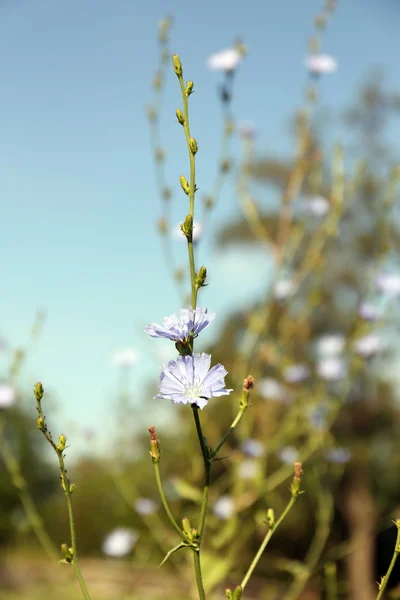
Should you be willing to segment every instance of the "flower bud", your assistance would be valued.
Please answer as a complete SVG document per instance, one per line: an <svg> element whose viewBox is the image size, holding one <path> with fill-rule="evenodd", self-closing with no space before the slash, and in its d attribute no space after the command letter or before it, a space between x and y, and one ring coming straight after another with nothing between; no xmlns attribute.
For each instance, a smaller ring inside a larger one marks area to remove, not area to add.
<svg viewBox="0 0 400 600"><path fill-rule="evenodd" d="M45 421L43 417L39 417L36 422L36 424L37 428L43 431L45 428Z"/></svg>
<svg viewBox="0 0 400 600"><path fill-rule="evenodd" d="M183 233L189 242L192 241L193 227L193 219L192 215L188 214L185 218L185 221L180 226Z"/></svg>
<svg viewBox="0 0 400 600"><path fill-rule="evenodd" d="M203 287L206 285L205 283L207 275L207 271L206 267L202 266L196 275L195 284L197 288Z"/></svg>
<svg viewBox="0 0 400 600"><path fill-rule="evenodd" d="M191 541L192 539L192 529L188 518L186 517L185 516L182 520L182 527L185 534L187 538Z"/></svg>
<svg viewBox="0 0 400 600"><path fill-rule="evenodd" d="M44 390L41 382L37 382L34 387L34 394L36 398L36 399L39 403L44 394Z"/></svg>
<svg viewBox="0 0 400 600"><path fill-rule="evenodd" d="M190 81L187 82L185 90L186 96L188 97L193 93L194 83L194 82L190 80Z"/></svg>
<svg viewBox="0 0 400 600"><path fill-rule="evenodd" d="M157 438L156 431L154 426L149 426L148 430L150 434L150 450L149 452L152 459L153 463L158 463L160 459L160 454L161 454L159 445L159 441Z"/></svg>
<svg viewBox="0 0 400 600"><path fill-rule="evenodd" d="M158 90L162 88L163 82L163 75L162 71L157 71L153 80L153 86L155 90Z"/></svg>
<svg viewBox="0 0 400 600"><path fill-rule="evenodd" d="M204 205L207 210L211 210L213 207L215 203L213 197L211 196L205 196L203 201L204 203Z"/></svg>
<svg viewBox="0 0 400 600"><path fill-rule="evenodd" d="M58 443L56 447L59 452L63 452L66 446L66 436L63 434L61 434L59 438Z"/></svg>
<svg viewBox="0 0 400 600"><path fill-rule="evenodd" d="M146 109L148 119L151 121L155 121L157 118L157 112L155 108L156 107L150 106Z"/></svg>
<svg viewBox="0 0 400 600"><path fill-rule="evenodd" d="M170 188L169 187L165 187L162 192L163 198L163 199L167 201L171 199L172 193Z"/></svg>
<svg viewBox="0 0 400 600"><path fill-rule="evenodd" d="M181 186L184 192L188 195L189 195L190 191L189 183L184 175L181 175L179 179L180 181Z"/></svg>
<svg viewBox="0 0 400 600"><path fill-rule="evenodd" d="M221 161L220 168L222 173L227 173L231 170L232 166L232 161L229 159L225 159Z"/></svg>
<svg viewBox="0 0 400 600"><path fill-rule="evenodd" d="M304 493L300 490L301 481L301 479L303 472L302 467L302 463L298 462L294 462L294 477L290 488L291 494L292 492L292 497L297 498L300 494Z"/></svg>
<svg viewBox="0 0 400 600"><path fill-rule="evenodd" d="M237 586L234 591L232 596L232 600L241 600L242 596L242 590L241 586Z"/></svg>
<svg viewBox="0 0 400 600"><path fill-rule="evenodd" d="M166 153L164 149L160 147L157 147L155 151L155 158L157 162L162 162L165 158L166 157Z"/></svg>
<svg viewBox="0 0 400 600"><path fill-rule="evenodd" d="M181 62L179 56L176 54L175 53L172 57L173 64L174 70L177 76L182 76L183 70Z"/></svg>
<svg viewBox="0 0 400 600"><path fill-rule="evenodd" d="M63 562L66 562L71 563L73 559L73 549L68 547L69 546L65 543L64 542L61 546L61 550L63 558Z"/></svg>
<svg viewBox="0 0 400 600"><path fill-rule="evenodd" d="M189 141L189 146L192 153L193 154L195 155L196 154L198 150L198 146L197 142L194 138L190 138Z"/></svg>
<svg viewBox="0 0 400 600"><path fill-rule="evenodd" d="M185 120L184 116L181 111L180 109L176 109L176 116L179 123L183 126L185 124Z"/></svg>
<svg viewBox="0 0 400 600"><path fill-rule="evenodd" d="M225 592L227 600L232 600L232 593L230 589L226 589Z"/></svg>
<svg viewBox="0 0 400 600"><path fill-rule="evenodd" d="M253 389L255 384L255 381L253 376L249 375L243 382L243 390L248 391L251 389Z"/></svg>
<svg viewBox="0 0 400 600"><path fill-rule="evenodd" d="M168 223L165 217L161 217L158 221L157 223L157 227L159 232L161 235L165 235L168 231Z"/></svg>
<svg viewBox="0 0 400 600"><path fill-rule="evenodd" d="M270 507L267 511L267 518L266 516L268 526L271 528L273 528L275 524L275 517L274 510L271 508Z"/></svg>

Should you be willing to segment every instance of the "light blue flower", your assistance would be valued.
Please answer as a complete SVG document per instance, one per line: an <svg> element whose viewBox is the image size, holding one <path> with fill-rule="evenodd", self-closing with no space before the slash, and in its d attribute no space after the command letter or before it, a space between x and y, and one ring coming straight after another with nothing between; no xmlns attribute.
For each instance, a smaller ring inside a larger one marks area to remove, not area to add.
<svg viewBox="0 0 400 600"><path fill-rule="evenodd" d="M253 438L249 438L243 442L242 447L243 452L249 456L254 457L261 457L264 453L264 447L261 441Z"/></svg>
<svg viewBox="0 0 400 600"><path fill-rule="evenodd" d="M297 383L302 381L306 379L310 374L310 370L307 365L303 364L294 364L287 367L284 371L283 375L285 380L289 383Z"/></svg>
<svg viewBox="0 0 400 600"><path fill-rule="evenodd" d="M328 450L325 455L328 461L338 464L345 464L351 460L351 453L349 449L345 448L333 448Z"/></svg>
<svg viewBox="0 0 400 600"><path fill-rule="evenodd" d="M166 338L178 342L182 342L186 340L192 332L195 337L210 324L209 323L215 318L215 313L208 314L207 309L204 308L188 309L181 309L179 318L176 314L164 317L164 325L153 323L147 326L145 330L151 337L158 338Z"/></svg>
<svg viewBox="0 0 400 600"><path fill-rule="evenodd" d="M287 464L289 464L293 463L298 459L299 453L297 449L291 446L287 446L283 448L282 448L277 454L281 461Z"/></svg>
<svg viewBox="0 0 400 600"><path fill-rule="evenodd" d="M235 511L235 503L232 497L227 495L223 495L217 500L212 508L213 513L221 520L227 520L232 517Z"/></svg>
<svg viewBox="0 0 400 600"><path fill-rule="evenodd" d="M219 363L210 369L211 357L209 354L203 353L185 356L179 356L176 360L172 360L161 366L162 370L158 387L159 393L156 398L166 399L178 404L195 404L202 409L207 405L209 398L225 395L229 395L232 389L225 389L225 377L227 373L226 369Z"/></svg>

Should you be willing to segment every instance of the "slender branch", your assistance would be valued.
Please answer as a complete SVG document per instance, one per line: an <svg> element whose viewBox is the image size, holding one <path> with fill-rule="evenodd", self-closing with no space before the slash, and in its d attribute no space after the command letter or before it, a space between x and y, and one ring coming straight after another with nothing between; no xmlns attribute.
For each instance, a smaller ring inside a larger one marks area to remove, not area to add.
<svg viewBox="0 0 400 600"><path fill-rule="evenodd" d="M196 580L200 600L206 600L206 597L203 584L200 560L200 555L199 550L193 550L194 560L194 564Z"/></svg>
<svg viewBox="0 0 400 600"><path fill-rule="evenodd" d="M271 527L265 537L247 572L240 585L243 590L247 584L264 551L274 533L290 511L296 501L296 497L292 497L289 502L286 508L274 526Z"/></svg>
<svg viewBox="0 0 400 600"><path fill-rule="evenodd" d="M159 463L154 461L153 462L157 485L160 496L163 506L170 521L172 525L179 535L184 541L187 541L185 536L183 532L175 520L172 514L167 501L165 495L163 488L160 474Z"/></svg>
<svg viewBox="0 0 400 600"><path fill-rule="evenodd" d="M387 586L390 576L400 552L400 519L397 519L395 523L397 530L397 537L394 552L388 569L386 574L382 579L379 585L379 591L376 600L381 600Z"/></svg>
<svg viewBox="0 0 400 600"><path fill-rule="evenodd" d="M75 525L72 504L72 494L76 487L75 484L71 483L67 475L64 460L64 451L66 447L66 438L64 434L60 436L57 445L54 441L50 432L47 427L46 419L41 407L41 401L44 394L44 390L42 385L39 381L34 388L34 394L36 399L38 415L37 426L51 445L57 456L59 461L61 485L66 496L70 528L71 548L68 548L66 544L62 545L64 557L64 562L72 564L83 595L86 600L91 600L78 564L77 546Z"/></svg>
<svg viewBox="0 0 400 600"><path fill-rule="evenodd" d="M200 544L203 536L207 512L209 490L211 482L211 458L209 454L209 450L207 447L202 430L198 409L197 405L192 405L193 414L196 426L196 429L200 444L205 468L205 483L203 493L199 525L199 544Z"/></svg>

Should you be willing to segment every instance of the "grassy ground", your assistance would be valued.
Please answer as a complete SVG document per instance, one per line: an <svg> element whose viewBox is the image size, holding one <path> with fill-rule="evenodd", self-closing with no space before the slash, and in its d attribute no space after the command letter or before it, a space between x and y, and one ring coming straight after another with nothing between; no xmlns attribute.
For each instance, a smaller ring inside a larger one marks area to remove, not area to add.
<svg viewBox="0 0 400 600"><path fill-rule="evenodd" d="M138 568L125 561L97 559L81 559L80 564L92 600L191 600L193 596L183 578L171 571L152 567ZM79 600L83 597L74 577L73 569L67 565L57 565L53 567L40 556L31 551L19 551L0 555L0 600ZM268 598L276 598L279 593L279 584L273 581L267 586L265 581L256 582L246 590L246 600L264 600ZM311 589L307 589L299 600L320 600L320 595ZM222 600L225 596L224 587L208 596L208 600Z"/></svg>

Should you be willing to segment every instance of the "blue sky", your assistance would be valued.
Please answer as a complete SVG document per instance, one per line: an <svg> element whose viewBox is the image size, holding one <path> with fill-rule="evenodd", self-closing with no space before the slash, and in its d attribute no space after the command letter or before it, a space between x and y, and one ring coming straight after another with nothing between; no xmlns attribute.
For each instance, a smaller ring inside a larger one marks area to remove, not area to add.
<svg viewBox="0 0 400 600"><path fill-rule="evenodd" d="M211 187L217 155L220 113L215 88L219 75L208 71L204 63L210 54L230 45L237 34L242 35L250 51L238 74L233 108L237 120L253 120L259 128L259 149L279 155L291 150L287 122L302 100L306 76L303 63L313 18L322 4L319 0L267 2L255 0L244 2L133 2L129 0L3 1L0 6L1 125L0 130L1 255L0 334L15 346L25 343L37 307L47 308L48 316L44 332L29 357L19 384L26 391L39 378L56 399L55 418L65 429L80 420L83 427L102 428L112 420L118 373L110 366L114 351L133 346L141 355L130 380L139 411L156 410L156 406L141 390L148 377L157 375L159 362L153 351L157 342L146 339L143 329L146 324L179 309L179 301L169 275L165 272L155 226L159 211L144 107L151 99L150 85L158 59L156 41L157 22L166 14L174 15L171 49L181 55L186 77L195 81L196 92L191 98L191 128L199 143L197 183L203 192ZM323 50L338 58L338 72L321 80L322 104L337 109L349 102L370 67L384 66L389 85L400 91L400 74L397 54L400 7L398 0L353 1L340 4L323 39ZM249 265L267 276L269 260L259 255L216 251L213 240L219 224L239 214L233 186L226 186L200 250L199 263L208 265L211 285L204 291L202 304L222 314L224 309L240 306L262 290L263 275L252 286L243 288L239 267ZM179 90L172 72L166 87L162 131L168 152L167 177L176 192L173 211L176 223L185 216L186 206L177 184L179 174L187 172L187 157L181 128L175 122L174 111L180 105ZM186 245L175 241L178 263L186 264ZM218 320L212 328L218 333Z"/></svg>

